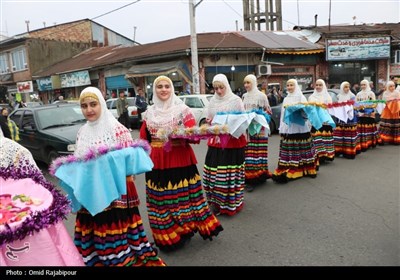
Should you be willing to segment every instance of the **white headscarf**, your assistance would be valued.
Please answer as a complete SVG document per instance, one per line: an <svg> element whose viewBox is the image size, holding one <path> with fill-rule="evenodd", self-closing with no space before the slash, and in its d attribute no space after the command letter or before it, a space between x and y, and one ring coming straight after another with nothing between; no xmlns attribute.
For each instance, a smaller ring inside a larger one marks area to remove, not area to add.
<svg viewBox="0 0 400 280"><path fill-rule="evenodd" d="M213 79L213 83L218 82L223 84L225 88L225 95L221 98L216 92L211 99L207 107L206 106L207 113L206 115L208 119L213 119L217 112L244 112L244 106L242 100L236 95L232 91L227 78L224 74L216 74Z"/></svg>
<svg viewBox="0 0 400 280"><path fill-rule="evenodd" d="M292 123L290 127L284 122L285 108L285 106L290 105L301 103L307 103L307 100L301 91L296 79L290 79L286 82L289 83L293 83L294 85L294 91L293 93L287 92L287 96L284 99L282 105L280 120L280 125L279 130L280 134L293 133L302 133L309 132L310 128L310 125L308 120L306 121L306 125L301 125L293 123Z"/></svg>
<svg viewBox="0 0 400 280"><path fill-rule="evenodd" d="M327 90L327 89L326 85L324 81L325 80L319 79L315 82L318 83L322 83L323 85L323 87L321 91L317 91L316 87L313 92L309 97L308 100L310 102L314 102L318 103L327 104L332 103L332 99Z"/></svg>
<svg viewBox="0 0 400 280"><path fill-rule="evenodd" d="M376 99L375 95L371 90L368 80L362 80L360 84L366 84L366 88L364 91L363 89L357 93L356 98L357 102L358 101L375 100Z"/></svg>
<svg viewBox="0 0 400 280"><path fill-rule="evenodd" d="M350 83L346 81L345 81L341 83L340 87L340 91L338 95L338 102L344 102L349 100L353 100L355 99L355 95L351 92L350 87ZM347 84L349 87L347 94L344 90L344 88Z"/></svg>
<svg viewBox="0 0 400 280"><path fill-rule="evenodd" d="M382 95L382 100L389 100L396 99L400 98L400 93L397 89L396 91L396 86L393 81L388 81L386 85L386 89ZM390 91L389 87L390 85L394 86L394 90Z"/></svg>
<svg viewBox="0 0 400 280"><path fill-rule="evenodd" d="M153 105L149 106L146 112L145 119L147 125L150 131L155 130L166 127L169 128L179 125L187 114L191 114L190 108L186 105L183 102L180 98L175 95L173 83L169 77L165 76L160 76L155 79L153 85ZM157 86L160 81L166 81L169 83L171 92L170 97L165 101L162 100L157 96L156 89Z"/></svg>
<svg viewBox="0 0 400 280"><path fill-rule="evenodd" d="M249 110L262 108L263 109L269 109L270 107L267 96L262 92L258 90L257 85L257 79L255 75L251 74L248 74L244 79L244 81L246 81L250 82L251 86L251 87L250 91L247 91L243 96L243 102L245 110L247 111Z"/></svg>
<svg viewBox="0 0 400 280"><path fill-rule="evenodd" d="M80 93L80 102L82 102L84 98L91 97L97 100L101 107L101 113L99 118L95 121L87 121L80 129L77 136L75 155L82 156L86 154L89 149L101 146L109 146L121 145L124 147L130 146L133 142L131 134L125 126L118 122L111 112L107 109L105 101L102 94L98 88L94 87L87 87Z"/></svg>
<svg viewBox="0 0 400 280"><path fill-rule="evenodd" d="M293 93L287 92L287 96L284 99L282 105L283 106L299 103L306 103L307 101L307 100L301 91L299 86L297 80L293 79L290 79L286 82L289 83L294 83L295 86L294 91Z"/></svg>

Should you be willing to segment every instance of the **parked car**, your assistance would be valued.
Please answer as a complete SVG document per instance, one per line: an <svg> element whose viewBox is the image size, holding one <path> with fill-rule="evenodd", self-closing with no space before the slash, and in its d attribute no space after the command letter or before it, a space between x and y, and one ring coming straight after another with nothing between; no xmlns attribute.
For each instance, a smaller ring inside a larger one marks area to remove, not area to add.
<svg viewBox="0 0 400 280"><path fill-rule="evenodd" d="M10 118L15 122L19 129L20 144L29 150L32 154L34 159L49 164L56 158L62 155L72 154L75 149L75 143L77 134L79 129L86 121L78 104L52 104L33 107L28 107L18 108L10 114Z"/></svg>
<svg viewBox="0 0 400 280"><path fill-rule="evenodd" d="M211 94L195 94L191 95L185 95L177 96L190 108L191 108L192 112L194 115L196 120L196 124L199 126L203 125L206 121L206 117L204 109L213 95Z"/></svg>
<svg viewBox="0 0 400 280"><path fill-rule="evenodd" d="M278 131L280 124L280 119L282 103L280 103L274 106L271 106L272 115L271 116L271 120L269 123L271 135L273 133L279 132Z"/></svg>
<svg viewBox="0 0 400 280"><path fill-rule="evenodd" d="M129 105L128 109L128 113L130 121L130 124L131 128L136 128L139 126L139 122L137 108L135 105L136 98L134 97L127 97L127 100ZM118 98L111 98L106 100L106 105L109 110L110 110L114 117L118 119L117 106L116 106Z"/></svg>
<svg viewBox="0 0 400 280"><path fill-rule="evenodd" d="M44 104L40 101L41 102L37 101L33 101L29 102L25 102L24 105L26 107L35 107L43 105Z"/></svg>
<svg viewBox="0 0 400 280"><path fill-rule="evenodd" d="M51 103L51 104L66 103L80 104L79 100L77 99L73 99L69 100L62 100L64 101L57 100Z"/></svg>

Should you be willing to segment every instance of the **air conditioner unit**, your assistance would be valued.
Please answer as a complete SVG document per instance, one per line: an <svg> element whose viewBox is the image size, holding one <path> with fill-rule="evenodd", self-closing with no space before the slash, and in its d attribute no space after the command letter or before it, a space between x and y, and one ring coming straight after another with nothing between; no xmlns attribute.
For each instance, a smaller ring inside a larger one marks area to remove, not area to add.
<svg viewBox="0 0 400 280"><path fill-rule="evenodd" d="M271 75L272 72L271 65L263 64L261 65L257 65L256 68L256 73L257 77L263 76L266 75L268 76Z"/></svg>

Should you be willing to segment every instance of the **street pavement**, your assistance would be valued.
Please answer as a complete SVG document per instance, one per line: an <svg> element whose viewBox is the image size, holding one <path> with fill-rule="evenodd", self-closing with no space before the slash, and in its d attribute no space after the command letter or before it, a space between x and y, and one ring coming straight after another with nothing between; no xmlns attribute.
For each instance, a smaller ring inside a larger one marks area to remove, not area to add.
<svg viewBox="0 0 400 280"><path fill-rule="evenodd" d="M399 230L400 146L386 146L377 147L359 155L353 160L338 158L321 166L316 179L304 178L281 185L269 180L263 185L256 187L252 193L245 192L245 202L243 210L233 217L217 216L225 230L211 241L202 239L197 233L187 245L178 251L167 253L159 253L168 266L400 266ZM140 211L148 237L152 241L145 202L144 174L136 176L136 184L141 201ZM273 134L269 141L269 168L272 173L277 166L279 149L279 135ZM198 167L201 175L207 147L203 140L199 145L193 145L198 161ZM71 214L65 223L72 237L75 215ZM139 136L136 129L132 134L135 139Z"/></svg>

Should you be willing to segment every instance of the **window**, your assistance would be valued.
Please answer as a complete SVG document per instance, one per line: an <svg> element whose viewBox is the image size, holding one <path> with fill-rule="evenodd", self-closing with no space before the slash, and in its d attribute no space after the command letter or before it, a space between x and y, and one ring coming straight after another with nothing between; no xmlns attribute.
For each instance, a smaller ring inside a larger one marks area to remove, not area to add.
<svg viewBox="0 0 400 280"><path fill-rule="evenodd" d="M17 125L20 129L21 128L20 124L22 115L23 115L23 111L16 111L11 117L10 115L10 119L14 121Z"/></svg>
<svg viewBox="0 0 400 280"><path fill-rule="evenodd" d="M187 97L185 101L185 103L188 107L193 108L203 108L204 106L202 102L199 98L191 98Z"/></svg>
<svg viewBox="0 0 400 280"><path fill-rule="evenodd" d="M4 53L0 55L0 74L3 74L11 72L9 71L8 62L8 57L7 53Z"/></svg>
<svg viewBox="0 0 400 280"><path fill-rule="evenodd" d="M392 63L396 64L400 64L400 50L395 50L393 53L392 59Z"/></svg>
<svg viewBox="0 0 400 280"><path fill-rule="evenodd" d="M31 129L35 129L36 127L34 120L33 115L31 111L25 111L25 114L23 116L22 123L21 125L22 129L27 129L25 128Z"/></svg>
<svg viewBox="0 0 400 280"><path fill-rule="evenodd" d="M106 106L108 109L112 109L111 106L111 104L114 102L111 100L107 100L106 102Z"/></svg>
<svg viewBox="0 0 400 280"><path fill-rule="evenodd" d="M24 70L28 68L27 65L25 54L25 50L24 48L20 48L16 50L15 49L12 53L11 51L12 63L12 72Z"/></svg>
<svg viewBox="0 0 400 280"><path fill-rule="evenodd" d="M128 104L130 106L137 106L135 104L136 98L132 97L134 98L127 98Z"/></svg>

